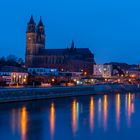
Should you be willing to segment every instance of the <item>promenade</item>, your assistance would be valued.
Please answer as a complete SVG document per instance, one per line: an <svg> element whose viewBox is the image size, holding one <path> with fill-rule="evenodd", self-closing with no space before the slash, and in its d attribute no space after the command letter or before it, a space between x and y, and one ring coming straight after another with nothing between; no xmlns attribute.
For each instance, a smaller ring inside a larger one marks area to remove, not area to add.
<svg viewBox="0 0 140 140"><path fill-rule="evenodd" d="M1 88L0 91L0 103L8 102L25 101L36 100L54 98L58 98L74 96L82 96L100 94L108 94L128 92L138 92L140 91L140 87L137 85L133 85L115 84L116 85L110 84L105 84L101 85L83 86L64 87L59 87L41 88Z"/></svg>

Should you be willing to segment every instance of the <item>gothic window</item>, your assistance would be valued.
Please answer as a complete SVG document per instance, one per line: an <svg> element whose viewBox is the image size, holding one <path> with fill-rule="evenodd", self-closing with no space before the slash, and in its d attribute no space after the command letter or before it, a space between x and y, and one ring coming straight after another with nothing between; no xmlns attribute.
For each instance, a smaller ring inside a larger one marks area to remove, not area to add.
<svg viewBox="0 0 140 140"><path fill-rule="evenodd" d="M48 64L48 58L46 56L46 64Z"/></svg>
<svg viewBox="0 0 140 140"><path fill-rule="evenodd" d="M56 56L54 56L54 64L56 64Z"/></svg>
<svg viewBox="0 0 140 140"><path fill-rule="evenodd" d="M58 56L56 59L56 64L60 63L59 62Z"/></svg>
<svg viewBox="0 0 140 140"><path fill-rule="evenodd" d="M51 56L51 64L53 64L53 56Z"/></svg>
<svg viewBox="0 0 140 140"><path fill-rule="evenodd" d="M61 57L59 57L59 64L61 64Z"/></svg>
<svg viewBox="0 0 140 140"><path fill-rule="evenodd" d="M51 64L53 64L53 56L51 56Z"/></svg>
<svg viewBox="0 0 140 140"><path fill-rule="evenodd" d="M63 64L63 57L61 57L61 64Z"/></svg>
<svg viewBox="0 0 140 140"><path fill-rule="evenodd" d="M53 56L53 64L55 64L55 56Z"/></svg>
<svg viewBox="0 0 140 140"><path fill-rule="evenodd" d="M49 55L48 60L48 64L51 64L51 59Z"/></svg>

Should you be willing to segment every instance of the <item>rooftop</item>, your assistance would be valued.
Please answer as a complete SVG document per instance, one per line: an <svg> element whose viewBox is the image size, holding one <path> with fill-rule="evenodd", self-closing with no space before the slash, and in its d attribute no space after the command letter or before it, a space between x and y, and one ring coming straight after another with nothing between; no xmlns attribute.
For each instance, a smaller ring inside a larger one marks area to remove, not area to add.
<svg viewBox="0 0 140 140"><path fill-rule="evenodd" d="M39 52L43 55L63 55L69 53L70 54L71 53L78 54L86 56L93 57L93 55L91 51L90 52L89 48L74 48L74 50L71 50L71 48L69 49L43 49Z"/></svg>

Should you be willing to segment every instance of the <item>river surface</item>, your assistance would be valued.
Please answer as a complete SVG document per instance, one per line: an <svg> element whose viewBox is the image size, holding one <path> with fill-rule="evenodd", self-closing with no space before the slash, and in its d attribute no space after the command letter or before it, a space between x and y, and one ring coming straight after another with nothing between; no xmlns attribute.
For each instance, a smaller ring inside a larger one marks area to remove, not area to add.
<svg viewBox="0 0 140 140"><path fill-rule="evenodd" d="M140 140L140 94L129 93L123 94L112 94L107 95L100 95L86 96L67 98L56 99L37 101L18 103L0 104L0 140L133 140L131 139Z"/></svg>

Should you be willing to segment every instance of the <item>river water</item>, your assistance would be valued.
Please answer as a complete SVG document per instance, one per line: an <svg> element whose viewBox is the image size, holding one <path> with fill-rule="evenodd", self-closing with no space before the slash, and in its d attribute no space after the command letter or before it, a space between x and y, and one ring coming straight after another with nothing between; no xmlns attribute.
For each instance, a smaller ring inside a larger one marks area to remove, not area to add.
<svg viewBox="0 0 140 140"><path fill-rule="evenodd" d="M54 99L28 102L18 103L0 104L0 140L133 140L131 139L140 140L140 94L129 93L123 94L112 94L106 95L100 95L86 96Z"/></svg>

